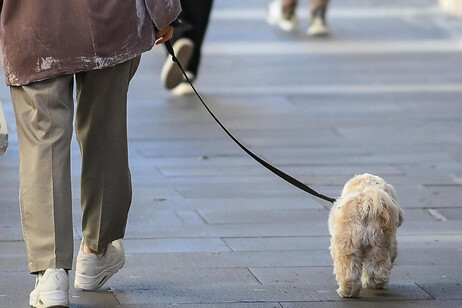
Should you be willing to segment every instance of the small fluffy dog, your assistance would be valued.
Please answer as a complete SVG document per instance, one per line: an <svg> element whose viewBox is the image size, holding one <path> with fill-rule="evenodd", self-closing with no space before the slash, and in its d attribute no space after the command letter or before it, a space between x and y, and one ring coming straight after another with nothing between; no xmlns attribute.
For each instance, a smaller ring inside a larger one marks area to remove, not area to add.
<svg viewBox="0 0 462 308"><path fill-rule="evenodd" d="M331 237L330 251L334 262L334 273L339 286L337 293L343 297L358 297L362 287L367 288L384 288L388 283L393 263L397 256L397 246L396 231L403 221L403 213L396 200L396 193L392 186L388 184L380 177L368 173L356 176L348 181L344 186L341 197L335 202L330 212L328 224Z"/></svg>

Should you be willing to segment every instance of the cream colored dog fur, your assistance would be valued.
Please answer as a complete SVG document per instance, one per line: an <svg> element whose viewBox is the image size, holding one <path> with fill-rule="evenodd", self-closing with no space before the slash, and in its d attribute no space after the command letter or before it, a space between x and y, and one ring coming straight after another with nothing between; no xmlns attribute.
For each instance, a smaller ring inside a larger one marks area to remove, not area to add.
<svg viewBox="0 0 462 308"><path fill-rule="evenodd" d="M334 203L329 216L329 230L331 237L330 251L334 262L334 273L339 286L337 293L343 297L358 297L362 287L367 288L384 288L388 283L392 267L397 255L397 245L396 232L403 220L403 213L396 200L396 193L392 186L388 184L380 177L368 173L356 176L347 182L344 187L340 198Z"/></svg>

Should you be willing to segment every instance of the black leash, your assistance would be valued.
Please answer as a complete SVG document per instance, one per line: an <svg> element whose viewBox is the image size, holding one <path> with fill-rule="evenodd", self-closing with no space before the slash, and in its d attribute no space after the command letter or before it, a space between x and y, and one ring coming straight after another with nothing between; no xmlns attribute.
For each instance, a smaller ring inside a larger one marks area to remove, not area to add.
<svg viewBox="0 0 462 308"><path fill-rule="evenodd" d="M201 97L191 82L181 64L175 55L171 42L167 41L165 45L168 52L172 57L172 61L176 63L183 74L185 78L192 88L198 98L209 113L225 132L238 146L259 163L275 174L289 183L310 194L314 196L329 202L333 203L337 200L319 193L305 184L296 179L275 167L262 159L252 152L233 136L219 120L212 112Z"/></svg>

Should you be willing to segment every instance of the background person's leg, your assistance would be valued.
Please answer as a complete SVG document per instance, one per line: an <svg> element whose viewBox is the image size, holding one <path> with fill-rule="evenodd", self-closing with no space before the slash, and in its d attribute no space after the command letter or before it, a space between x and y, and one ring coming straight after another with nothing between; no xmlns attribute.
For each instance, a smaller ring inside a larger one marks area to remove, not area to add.
<svg viewBox="0 0 462 308"><path fill-rule="evenodd" d="M298 0L282 0L282 12L283 16L285 19L289 19L293 17L295 15L297 6L298 4Z"/></svg>
<svg viewBox="0 0 462 308"><path fill-rule="evenodd" d="M296 15L296 11L298 3L298 0L273 0L267 7L266 15L266 19L269 24L278 26L282 30L288 32L293 31L296 27L298 23L298 19Z"/></svg>
<svg viewBox="0 0 462 308"><path fill-rule="evenodd" d="M174 35L174 40L180 37L189 38L194 44L194 50L191 58L185 70L190 72L195 76L197 76L199 66L201 58L201 53L203 41L205 36L213 3L213 0L181 0L183 11L181 18L185 24L183 29L178 29L178 35Z"/></svg>
<svg viewBox="0 0 462 308"><path fill-rule="evenodd" d="M310 12L312 13L319 10L325 13L327 10L329 2L329 0L311 0L309 7Z"/></svg>
<svg viewBox="0 0 462 308"><path fill-rule="evenodd" d="M316 36L325 36L329 34L329 30L328 29L326 20L326 16L329 0L311 0L309 7L311 19L310 21L310 25L307 31L309 35Z"/></svg>

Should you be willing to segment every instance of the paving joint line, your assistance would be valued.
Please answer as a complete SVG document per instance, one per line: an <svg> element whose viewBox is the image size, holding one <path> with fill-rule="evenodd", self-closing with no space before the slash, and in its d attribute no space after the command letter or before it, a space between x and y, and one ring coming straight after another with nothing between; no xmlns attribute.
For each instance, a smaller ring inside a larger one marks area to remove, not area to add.
<svg viewBox="0 0 462 308"><path fill-rule="evenodd" d="M426 212L437 221L448 221L448 219L442 214L437 210L435 209L426 209Z"/></svg>

